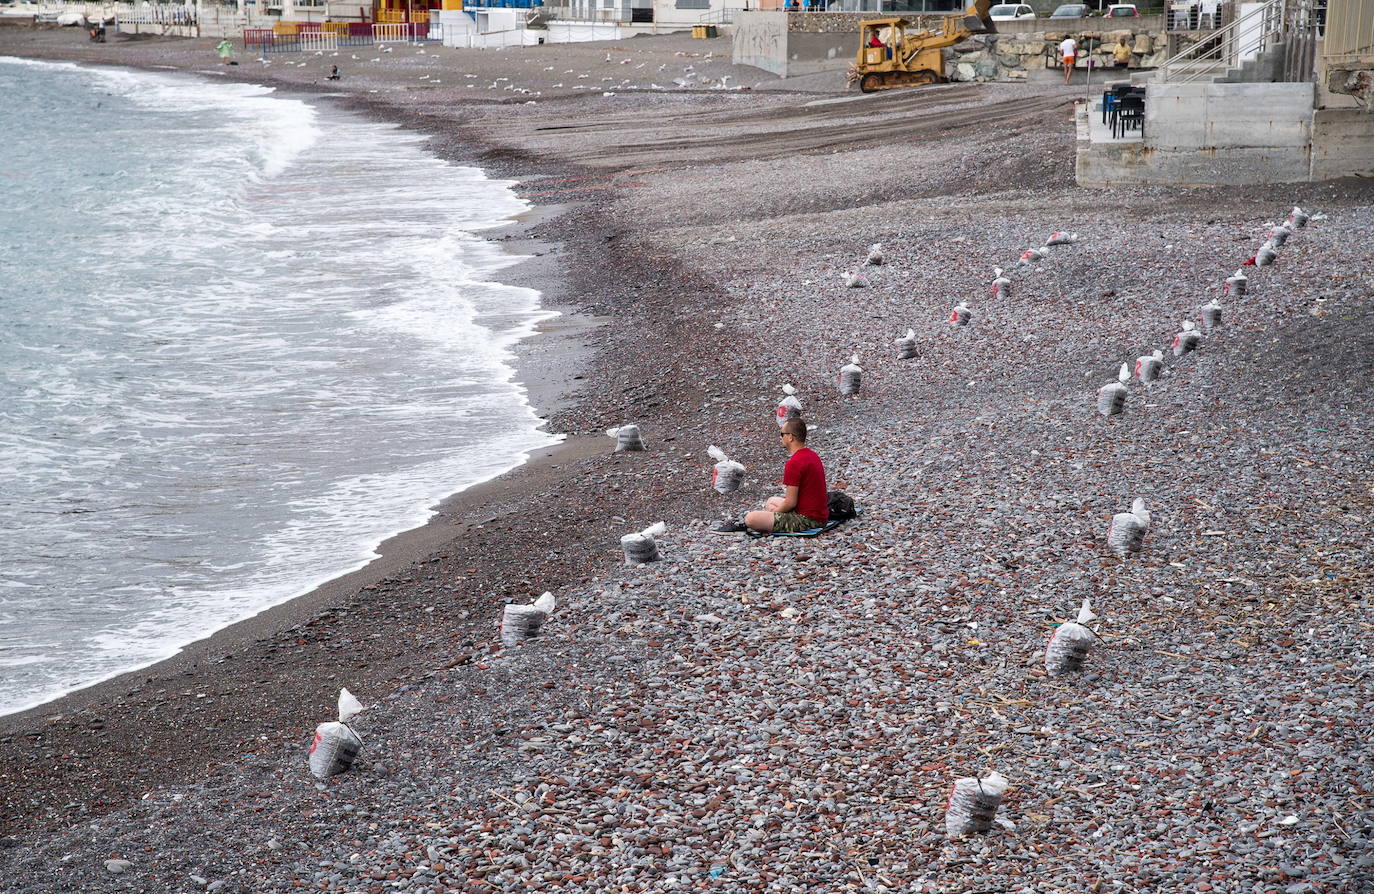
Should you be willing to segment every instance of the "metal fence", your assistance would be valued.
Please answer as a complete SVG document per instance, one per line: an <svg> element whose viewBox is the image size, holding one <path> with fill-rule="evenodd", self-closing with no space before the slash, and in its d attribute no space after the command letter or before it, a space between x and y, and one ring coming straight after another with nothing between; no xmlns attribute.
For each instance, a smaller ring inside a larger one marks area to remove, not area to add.
<svg viewBox="0 0 1374 894"><path fill-rule="evenodd" d="M322 23L279 22L272 28L246 28L241 32L245 49L256 49L265 54L332 51L342 47L371 46L378 43L399 42L415 44L441 42L443 37L442 23L436 22L395 24L349 23L326 22Z"/></svg>

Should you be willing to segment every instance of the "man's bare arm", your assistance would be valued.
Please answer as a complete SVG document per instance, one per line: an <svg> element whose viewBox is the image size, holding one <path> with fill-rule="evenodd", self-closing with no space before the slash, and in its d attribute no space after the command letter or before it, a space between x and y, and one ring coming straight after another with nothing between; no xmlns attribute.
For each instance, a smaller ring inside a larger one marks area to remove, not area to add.
<svg viewBox="0 0 1374 894"><path fill-rule="evenodd" d="M787 512L795 510L798 500L799 486L787 486L783 497L782 502L777 511L780 512Z"/></svg>

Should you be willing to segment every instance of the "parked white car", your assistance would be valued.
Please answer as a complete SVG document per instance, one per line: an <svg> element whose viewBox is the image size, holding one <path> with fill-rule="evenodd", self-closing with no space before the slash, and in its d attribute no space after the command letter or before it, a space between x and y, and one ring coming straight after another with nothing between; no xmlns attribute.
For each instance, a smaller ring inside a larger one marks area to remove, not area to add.
<svg viewBox="0 0 1374 894"><path fill-rule="evenodd" d="M1022 4L1000 4L990 7L989 18L993 21L1011 21L1031 19L1036 19L1036 13L1030 5Z"/></svg>

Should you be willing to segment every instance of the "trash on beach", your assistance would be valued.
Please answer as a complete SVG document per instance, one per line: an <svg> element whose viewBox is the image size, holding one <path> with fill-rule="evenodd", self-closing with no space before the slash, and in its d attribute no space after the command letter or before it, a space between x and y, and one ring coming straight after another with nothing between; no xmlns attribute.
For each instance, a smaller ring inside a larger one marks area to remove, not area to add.
<svg viewBox="0 0 1374 894"><path fill-rule="evenodd" d="M1086 625L1098 617L1091 609L1090 600L1085 597L1075 620L1058 625L1050 639L1045 652L1045 667L1049 675L1056 676L1081 670L1096 635Z"/></svg>
<svg viewBox="0 0 1374 894"><path fill-rule="evenodd" d="M551 592L546 591L534 603L527 605L508 604L504 606L500 630L500 639L503 648L511 648L531 638L538 636L544 622L555 608L556 600Z"/></svg>
<svg viewBox="0 0 1374 894"><path fill-rule="evenodd" d="M958 778L951 789L946 810L946 833L949 838L960 838L973 834L982 834L988 832L992 825L1009 781L999 773L994 772L981 780L975 777Z"/></svg>
<svg viewBox="0 0 1374 894"><path fill-rule="evenodd" d="M1078 233L1054 232L1046 239L1045 244L1047 246L1063 245L1076 243L1079 239Z"/></svg>
<svg viewBox="0 0 1374 894"><path fill-rule="evenodd" d="M1048 247L1042 247L1040 248L1031 248L1024 251L1020 256L1017 262L1017 266L1022 267L1028 266L1041 260L1048 254Z"/></svg>
<svg viewBox="0 0 1374 894"><path fill-rule="evenodd" d="M338 700L338 721L317 725L309 752L309 766L313 775L322 780L347 771L355 760L363 744L362 739L349 724L363 709L363 705L344 687L340 692Z"/></svg>
<svg viewBox="0 0 1374 894"><path fill-rule="evenodd" d="M743 482L745 467L740 463L730 460L720 448L711 444L707 449L708 454L717 461L713 469L712 480L712 487L721 494L728 494L739 490Z"/></svg>
<svg viewBox="0 0 1374 894"><path fill-rule="evenodd" d="M868 286L868 280L860 274L852 272L845 272L844 277L846 286L852 288L862 288Z"/></svg>
<svg viewBox="0 0 1374 894"><path fill-rule="evenodd" d="M860 391L862 376L862 370L858 363L858 353L850 357L850 362L841 368L839 374L839 389L841 394L845 396L857 395Z"/></svg>
<svg viewBox="0 0 1374 894"><path fill-rule="evenodd" d="M1276 259L1279 254L1271 241L1266 241L1260 248L1253 259L1255 267L1265 267L1271 265Z"/></svg>
<svg viewBox="0 0 1374 894"><path fill-rule="evenodd" d="M625 535L620 539L627 565L633 566L658 561L660 557L656 538L663 535L667 529L666 523L659 522L641 531Z"/></svg>
<svg viewBox="0 0 1374 894"><path fill-rule="evenodd" d="M1177 357L1183 356L1196 350L1201 339L1201 334L1197 331L1193 322L1184 320L1181 324L1181 331L1175 335L1172 345L1173 354Z"/></svg>
<svg viewBox="0 0 1374 894"><path fill-rule="evenodd" d="M865 264L871 266L881 266L884 262L884 256L881 242L870 246Z"/></svg>
<svg viewBox="0 0 1374 894"><path fill-rule="evenodd" d="M1295 229L1305 227L1310 219L1308 214L1299 207L1294 205L1287 219L1287 224Z"/></svg>
<svg viewBox="0 0 1374 894"><path fill-rule="evenodd" d="M1215 329L1221 325L1223 316L1222 305L1214 298L1207 303L1199 307L1199 315L1204 329L1210 331Z"/></svg>
<svg viewBox="0 0 1374 894"><path fill-rule="evenodd" d="M1123 411L1128 393L1126 384L1131 376L1130 367L1125 363L1121 363L1116 380L1103 385L1097 392L1097 409L1102 415L1107 416L1119 415Z"/></svg>
<svg viewBox="0 0 1374 894"><path fill-rule="evenodd" d="M1159 350L1154 350L1151 354L1138 357L1135 366L1135 374L1143 383L1150 384L1158 379L1162 371L1164 354Z"/></svg>
<svg viewBox="0 0 1374 894"><path fill-rule="evenodd" d="M898 347L898 359L904 360L909 359L914 359L917 355L917 346L914 329L909 328L905 336L898 338L895 342Z"/></svg>
<svg viewBox="0 0 1374 894"><path fill-rule="evenodd" d="M607 430L607 435L616 439L615 452L644 451L646 447L642 439L639 427L635 424L629 424Z"/></svg>
<svg viewBox="0 0 1374 894"><path fill-rule="evenodd" d="M1242 268L1238 268L1235 274L1226 280L1226 294L1238 297L1243 296L1246 292L1248 284L1248 278L1245 274Z"/></svg>
<svg viewBox="0 0 1374 894"><path fill-rule="evenodd" d="M1001 298L1010 297L1011 293L1012 281L1004 275L1003 267L995 267L994 272L995 276L992 282L992 297L997 298Z"/></svg>
<svg viewBox="0 0 1374 894"><path fill-rule="evenodd" d="M1120 558L1142 551L1143 543L1150 524L1151 516L1142 498L1136 498L1132 504L1131 511L1114 514L1111 520L1107 537L1109 549Z"/></svg>
<svg viewBox="0 0 1374 894"><path fill-rule="evenodd" d="M1282 248L1293 231L1287 225L1281 224L1272 228L1269 233L1269 240L1275 248Z"/></svg>
<svg viewBox="0 0 1374 894"><path fill-rule="evenodd" d="M972 313L970 308L966 301L960 301L952 311L948 321L958 326L966 326L972 320Z"/></svg>
<svg viewBox="0 0 1374 894"><path fill-rule="evenodd" d="M789 383L783 385L781 389L784 394L777 407L776 414L776 420L780 427L789 419L802 416L802 406L800 402L795 396L796 388Z"/></svg>

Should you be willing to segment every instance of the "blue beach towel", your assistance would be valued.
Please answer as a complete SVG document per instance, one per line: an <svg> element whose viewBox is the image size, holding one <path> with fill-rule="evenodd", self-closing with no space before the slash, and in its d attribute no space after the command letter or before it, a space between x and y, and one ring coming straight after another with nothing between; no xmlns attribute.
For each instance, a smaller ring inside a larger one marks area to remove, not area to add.
<svg viewBox="0 0 1374 894"><path fill-rule="evenodd" d="M752 539L758 539L766 537L815 537L827 532L831 531L840 526L850 519L831 519L820 527L798 532L775 532L767 533L751 531L747 532L746 536ZM855 508L855 518L862 514L862 510Z"/></svg>

